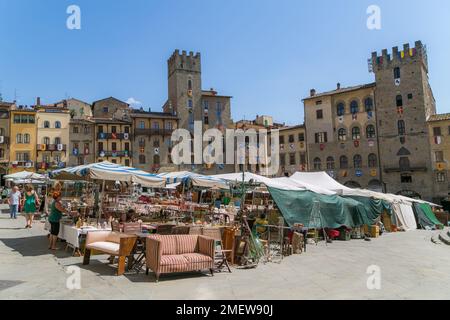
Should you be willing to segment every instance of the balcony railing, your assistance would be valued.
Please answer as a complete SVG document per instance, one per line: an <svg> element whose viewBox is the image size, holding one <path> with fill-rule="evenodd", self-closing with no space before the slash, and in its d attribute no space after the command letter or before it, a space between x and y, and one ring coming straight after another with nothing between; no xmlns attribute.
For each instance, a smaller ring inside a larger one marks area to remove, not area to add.
<svg viewBox="0 0 450 320"><path fill-rule="evenodd" d="M52 161L54 162L39 162L36 164L36 168L39 170L45 170L50 168L54 169L59 168L65 168L67 164L66 162L58 162Z"/></svg>
<svg viewBox="0 0 450 320"><path fill-rule="evenodd" d="M170 136L171 136L174 130L175 129L163 129L151 128L148 128L144 129L135 129L135 135L147 135L145 136L151 135Z"/></svg>
<svg viewBox="0 0 450 320"><path fill-rule="evenodd" d="M125 150L123 151L100 151L98 154L99 157L129 157L131 153L130 152L130 151Z"/></svg>
<svg viewBox="0 0 450 320"><path fill-rule="evenodd" d="M63 144L38 144L37 147L37 151L66 151L67 149L67 145Z"/></svg>
<svg viewBox="0 0 450 320"><path fill-rule="evenodd" d="M98 132L97 137L99 140L128 140L131 138L131 134L127 133L99 133Z"/></svg>
<svg viewBox="0 0 450 320"><path fill-rule="evenodd" d="M32 168L34 166L34 162L32 161L27 161L21 160L23 161L15 161L11 162L11 166L14 168L16 167L23 168Z"/></svg>
<svg viewBox="0 0 450 320"><path fill-rule="evenodd" d="M384 167L384 172L388 173L395 172L426 172L428 169L426 165L425 164L419 165L421 164L413 166L401 168L399 166L395 167Z"/></svg>

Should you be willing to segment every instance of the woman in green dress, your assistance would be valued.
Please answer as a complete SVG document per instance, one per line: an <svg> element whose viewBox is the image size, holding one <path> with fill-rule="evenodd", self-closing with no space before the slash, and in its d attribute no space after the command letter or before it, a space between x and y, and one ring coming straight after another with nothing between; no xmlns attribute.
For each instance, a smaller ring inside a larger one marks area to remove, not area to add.
<svg viewBox="0 0 450 320"><path fill-rule="evenodd" d="M37 208L39 208L40 202L39 198L34 190L33 186L28 184L25 188L26 191L22 200L22 204L23 210L25 214L26 220L26 227L24 228L32 228L32 222L33 224L34 215L38 212Z"/></svg>

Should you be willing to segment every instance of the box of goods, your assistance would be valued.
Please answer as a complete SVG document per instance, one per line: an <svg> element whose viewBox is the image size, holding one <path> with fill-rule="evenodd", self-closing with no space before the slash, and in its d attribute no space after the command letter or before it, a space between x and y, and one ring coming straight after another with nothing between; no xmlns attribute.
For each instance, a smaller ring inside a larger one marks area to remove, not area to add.
<svg viewBox="0 0 450 320"><path fill-rule="evenodd" d="M369 226L368 225L364 225L363 228L364 235L368 235L369 233Z"/></svg>
<svg viewBox="0 0 450 320"><path fill-rule="evenodd" d="M370 237L375 238L379 237L380 231L380 230L379 226L375 225L371 225L373 226L370 226L370 233L369 231Z"/></svg>
<svg viewBox="0 0 450 320"><path fill-rule="evenodd" d="M340 232L339 237L338 239L342 241L350 241L351 239L351 230L344 229L340 229L339 232Z"/></svg>

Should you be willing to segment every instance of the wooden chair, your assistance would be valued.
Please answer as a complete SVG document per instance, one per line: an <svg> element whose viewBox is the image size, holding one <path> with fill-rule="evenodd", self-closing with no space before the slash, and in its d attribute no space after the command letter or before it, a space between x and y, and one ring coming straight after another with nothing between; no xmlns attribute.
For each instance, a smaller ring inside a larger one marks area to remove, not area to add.
<svg viewBox="0 0 450 320"><path fill-rule="evenodd" d="M222 237L221 230L218 228L203 228L202 232L204 236L206 236L214 239L215 241L215 256L214 260L215 260L216 269L219 273L225 266L227 269L231 274L231 270L228 262L227 255L232 253L232 250L224 250L223 248L222 241Z"/></svg>
<svg viewBox="0 0 450 320"><path fill-rule="evenodd" d="M190 230L189 226L175 226L172 230L172 234L189 234L189 228Z"/></svg>
<svg viewBox="0 0 450 320"><path fill-rule="evenodd" d="M111 223L111 227L113 232L121 232L121 225L120 223L116 221L112 221Z"/></svg>
<svg viewBox="0 0 450 320"><path fill-rule="evenodd" d="M164 224L162 225L158 225L157 228L156 233L162 235L170 235L172 234L172 230L174 227L174 225L170 224Z"/></svg>
<svg viewBox="0 0 450 320"><path fill-rule="evenodd" d="M191 226L189 229L189 234L192 235L202 235L202 227L200 226Z"/></svg>
<svg viewBox="0 0 450 320"><path fill-rule="evenodd" d="M142 228L141 223L135 222L137 223L131 222L129 223L124 223L123 226L123 233L128 234L134 234L142 232Z"/></svg>

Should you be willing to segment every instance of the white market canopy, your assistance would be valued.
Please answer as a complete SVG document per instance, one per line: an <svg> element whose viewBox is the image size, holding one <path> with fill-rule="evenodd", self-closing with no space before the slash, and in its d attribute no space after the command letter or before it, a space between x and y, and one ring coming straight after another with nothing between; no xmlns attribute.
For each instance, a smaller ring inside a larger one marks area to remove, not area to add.
<svg viewBox="0 0 450 320"><path fill-rule="evenodd" d="M115 164L106 161L103 162L56 170L51 172L50 175L52 179L67 180L85 180L89 179L111 181L117 181L140 184L145 187L165 187L165 181L154 174L134 168Z"/></svg>
<svg viewBox="0 0 450 320"><path fill-rule="evenodd" d="M7 180L13 181L20 180L45 180L46 178L46 176L37 173L25 171L21 171L23 172L19 172L12 174L4 176L4 179Z"/></svg>

